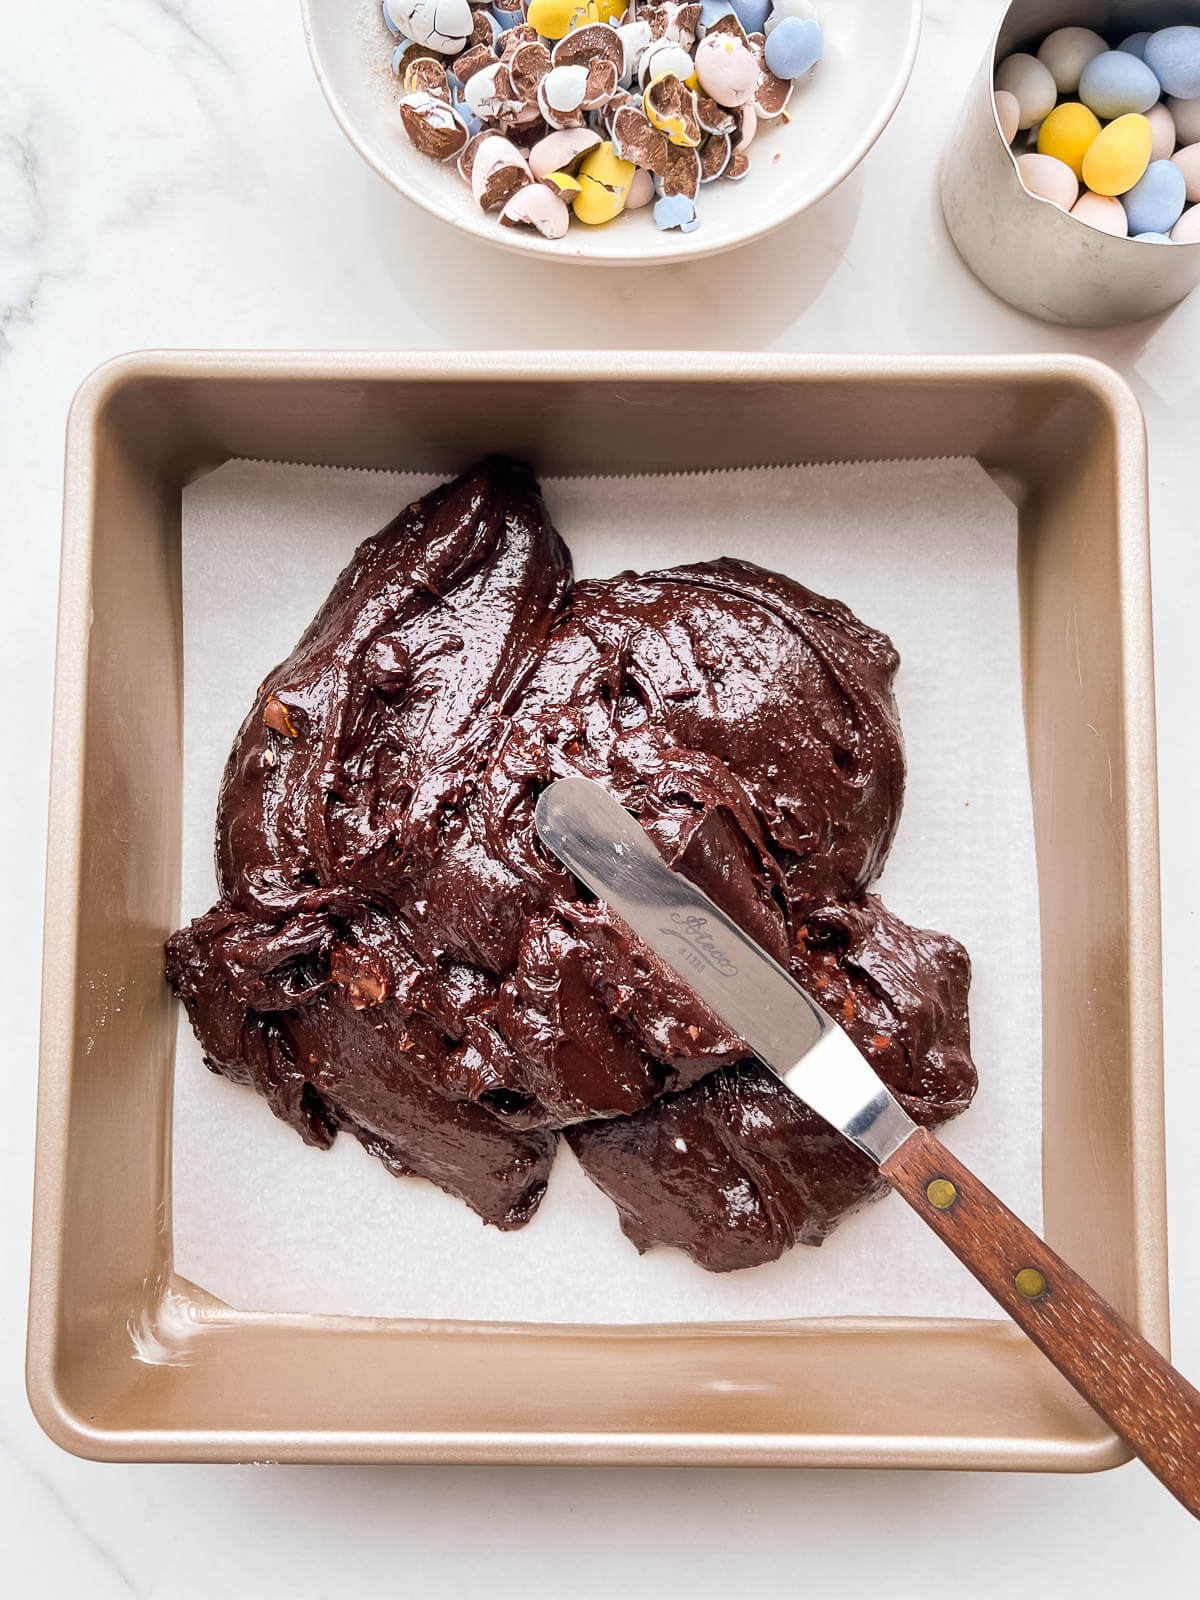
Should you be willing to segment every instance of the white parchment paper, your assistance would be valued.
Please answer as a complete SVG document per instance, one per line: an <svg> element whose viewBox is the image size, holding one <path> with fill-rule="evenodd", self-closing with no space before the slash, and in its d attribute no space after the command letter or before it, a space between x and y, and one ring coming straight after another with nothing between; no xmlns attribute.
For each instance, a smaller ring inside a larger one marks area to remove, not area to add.
<svg viewBox="0 0 1200 1600"><path fill-rule="evenodd" d="M1040 1223L1040 955L1032 823L1022 711L1014 508L973 460L949 459L740 471L659 478L547 480L546 501L583 577L731 554L750 558L847 602L864 620L890 634L903 656L897 687L910 767L905 810L880 892L903 918L957 935L974 958L970 1019L982 1086L972 1109L946 1130L949 1145L1034 1226ZM541 1210L523 1231L503 1235L427 1182L393 1179L348 1136L327 1153L311 1150L255 1094L208 1073L181 1011L175 1090L173 1219L176 1270L228 1303L244 1308L405 1317L552 1322L687 1322L859 1315L993 1316L990 1299L895 1196L847 1220L820 1249L796 1248L777 1263L728 1275L710 1275L671 1249L639 1256L620 1232L615 1209L562 1150ZM185 490L182 519L185 665L183 917L199 914L214 900L213 824L220 774L234 734L265 673L286 655L358 543L439 477L233 461Z"/></svg>

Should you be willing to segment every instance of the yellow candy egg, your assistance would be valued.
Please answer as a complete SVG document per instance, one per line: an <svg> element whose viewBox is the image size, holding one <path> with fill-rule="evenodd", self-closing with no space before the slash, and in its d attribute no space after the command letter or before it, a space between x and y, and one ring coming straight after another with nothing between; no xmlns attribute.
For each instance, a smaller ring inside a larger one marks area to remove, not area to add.
<svg viewBox="0 0 1200 1600"><path fill-rule="evenodd" d="M554 186L566 203L570 204L581 188L579 180L571 173L564 171L553 171L546 174L543 181Z"/></svg>
<svg viewBox="0 0 1200 1600"><path fill-rule="evenodd" d="M610 221L624 209L636 169L635 164L622 159L617 155L611 142L603 142L585 156L576 173L580 187L575 199L574 214L578 220L592 226Z"/></svg>
<svg viewBox="0 0 1200 1600"><path fill-rule="evenodd" d="M1101 124L1093 112L1081 103L1064 102L1051 111L1041 124L1037 142L1037 153L1058 159L1071 168L1077 178L1082 178L1084 156L1101 131Z"/></svg>
<svg viewBox="0 0 1200 1600"><path fill-rule="evenodd" d="M617 21L625 11L625 0L584 0L530 0L527 10L527 22L543 37L552 40L559 40L575 29L591 23Z"/></svg>
<svg viewBox="0 0 1200 1600"><path fill-rule="evenodd" d="M673 144L687 148L696 148L700 144L703 134L697 115L694 97L686 91L686 86L672 98L660 103L655 98L655 84L646 90L643 99L643 109L652 126L664 133Z"/></svg>
<svg viewBox="0 0 1200 1600"><path fill-rule="evenodd" d="M1131 113L1119 117L1105 126L1089 147L1082 161L1082 178L1088 189L1097 194L1109 196L1122 195L1135 186L1146 172L1153 143L1153 129L1144 115Z"/></svg>

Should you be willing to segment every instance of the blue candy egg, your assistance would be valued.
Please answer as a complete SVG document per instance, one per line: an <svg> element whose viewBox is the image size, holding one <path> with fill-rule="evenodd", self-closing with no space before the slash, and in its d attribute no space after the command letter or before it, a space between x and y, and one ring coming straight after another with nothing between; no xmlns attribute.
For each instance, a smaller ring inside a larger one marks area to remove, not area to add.
<svg viewBox="0 0 1200 1600"><path fill-rule="evenodd" d="M1151 162L1143 176L1133 188L1120 197L1128 219L1130 235L1135 237L1148 233L1167 234L1182 214L1186 201L1186 180L1181 169L1168 159Z"/></svg>
<svg viewBox="0 0 1200 1600"><path fill-rule="evenodd" d="M1133 55L1118 50L1106 52L1093 58L1083 69L1079 86L1079 99L1101 119L1107 121L1131 113L1145 113L1160 97L1159 81L1150 67Z"/></svg>
<svg viewBox="0 0 1200 1600"><path fill-rule="evenodd" d="M777 77L788 80L802 76L818 63L823 52L823 34L819 24L813 20L787 16L767 35L764 54L767 67Z"/></svg>
<svg viewBox="0 0 1200 1600"><path fill-rule="evenodd" d="M1155 74L1165 92L1177 98L1190 99L1200 96L1200 27L1183 25L1162 29L1152 35L1146 46L1145 62Z"/></svg>
<svg viewBox="0 0 1200 1600"><path fill-rule="evenodd" d="M399 37L402 31L393 20L389 12L387 0L381 0L381 8L383 21L393 36Z"/></svg>
<svg viewBox="0 0 1200 1600"><path fill-rule="evenodd" d="M684 195L664 196L657 199L653 208L654 221L659 230L666 231L677 228L686 233L694 230L699 224L693 202Z"/></svg>
<svg viewBox="0 0 1200 1600"><path fill-rule="evenodd" d="M1151 32L1147 30L1135 33L1122 40L1117 49L1121 52L1133 55L1138 59L1144 61L1146 45L1151 36Z"/></svg>
<svg viewBox="0 0 1200 1600"><path fill-rule="evenodd" d="M711 27L724 16L734 13L734 7L729 0L701 0L700 23L705 30Z"/></svg>
<svg viewBox="0 0 1200 1600"><path fill-rule="evenodd" d="M492 6L491 14L501 32L505 32L524 22L523 13L519 10L505 10Z"/></svg>
<svg viewBox="0 0 1200 1600"><path fill-rule="evenodd" d="M747 34L762 31L771 7L772 0L732 0L732 7Z"/></svg>
<svg viewBox="0 0 1200 1600"><path fill-rule="evenodd" d="M1132 236L1138 242L1150 242L1168 244L1172 242L1169 237L1163 234L1155 232L1148 232Z"/></svg>

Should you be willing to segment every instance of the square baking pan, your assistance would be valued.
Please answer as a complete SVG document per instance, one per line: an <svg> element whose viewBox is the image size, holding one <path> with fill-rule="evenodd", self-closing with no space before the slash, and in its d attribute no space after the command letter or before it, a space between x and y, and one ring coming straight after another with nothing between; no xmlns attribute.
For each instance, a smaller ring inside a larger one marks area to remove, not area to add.
<svg viewBox="0 0 1200 1600"><path fill-rule="evenodd" d="M1094 1470L1129 1454L1023 1336L1005 1321L865 1318L703 1326L585 1327L364 1319L232 1310L172 1271L170 1140L176 1005L162 978L162 942L178 921L182 742L181 488L232 456L452 473L488 450L523 456L542 474L611 473L951 455L975 456L1017 503L1024 687L1043 939L1043 1183L1046 1238L1162 1350L1167 1342L1155 759L1144 427L1133 395L1106 367L1075 357L944 358L571 353L541 354L140 354L113 361L85 382L70 413L54 729L28 1381L35 1414L63 1447L96 1459L806 1465Z"/></svg>

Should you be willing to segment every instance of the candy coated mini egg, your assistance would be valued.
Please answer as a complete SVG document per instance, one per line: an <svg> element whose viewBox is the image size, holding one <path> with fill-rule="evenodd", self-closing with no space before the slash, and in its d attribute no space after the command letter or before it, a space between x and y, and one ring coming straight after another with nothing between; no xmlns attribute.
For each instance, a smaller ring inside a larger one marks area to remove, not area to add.
<svg viewBox="0 0 1200 1600"><path fill-rule="evenodd" d="M1160 103L1150 108L1145 115L1151 127L1153 140L1151 154L1151 160L1169 159L1176 147L1177 139L1173 118L1165 105Z"/></svg>
<svg viewBox="0 0 1200 1600"><path fill-rule="evenodd" d="M1095 193L1103 195L1122 195L1134 186L1144 174L1149 163L1153 138L1150 126L1145 117L1137 114L1126 114L1108 124L1090 146L1084 158L1082 173L1084 184Z"/></svg>
<svg viewBox="0 0 1200 1600"><path fill-rule="evenodd" d="M523 225L532 227L546 239L560 239L567 234L571 215L564 199L541 183L532 183L515 193L502 207L499 220L504 225L512 227Z"/></svg>
<svg viewBox="0 0 1200 1600"><path fill-rule="evenodd" d="M655 194L653 176L647 169L639 168L636 172L630 186L626 202L626 210L640 209L651 202Z"/></svg>
<svg viewBox="0 0 1200 1600"><path fill-rule="evenodd" d="M413 40L443 54L456 55L463 49L472 32L474 21L468 0L433 0L433 4L422 4L420 0L388 0L388 7L392 20Z"/></svg>
<svg viewBox="0 0 1200 1600"><path fill-rule="evenodd" d="M1200 98L1188 100L1171 97L1166 102L1174 122L1178 141L1181 145L1189 145L1200 141Z"/></svg>
<svg viewBox="0 0 1200 1600"><path fill-rule="evenodd" d="M1079 192L1079 186L1075 173L1063 162L1051 156L1030 152L1017 157L1017 167L1023 185L1029 193L1069 211L1075 203Z"/></svg>
<svg viewBox="0 0 1200 1600"><path fill-rule="evenodd" d="M1149 242L1161 244L1168 244L1172 242L1169 236L1156 232L1146 232L1132 236L1138 242Z"/></svg>
<svg viewBox="0 0 1200 1600"><path fill-rule="evenodd" d="M598 135L586 128L577 128L550 133L533 146L529 153L528 160L534 178L541 180L553 173L560 173L601 142Z"/></svg>
<svg viewBox="0 0 1200 1600"><path fill-rule="evenodd" d="M462 88L462 97L471 114L478 118L482 116L496 94L497 82L501 67L497 62L473 74Z"/></svg>
<svg viewBox="0 0 1200 1600"><path fill-rule="evenodd" d="M563 198L564 202L569 204L582 187L579 180L569 172L556 170L545 175L542 181L545 185L550 186Z"/></svg>
<svg viewBox="0 0 1200 1600"><path fill-rule="evenodd" d="M763 30L767 36L787 17L795 17L801 20L820 21L817 8L810 0L774 0Z"/></svg>
<svg viewBox="0 0 1200 1600"><path fill-rule="evenodd" d="M1189 203L1200 203L1200 142L1178 150L1171 159L1183 174L1185 181L1186 198Z"/></svg>
<svg viewBox="0 0 1200 1600"><path fill-rule="evenodd" d="M527 12L527 22L543 37L556 40L565 36L575 15L580 9L579 0L530 0Z"/></svg>
<svg viewBox="0 0 1200 1600"><path fill-rule="evenodd" d="M551 109L561 115L567 115L578 109L586 95L588 75L588 69L580 65L563 65L552 68L542 82L542 90Z"/></svg>
<svg viewBox="0 0 1200 1600"><path fill-rule="evenodd" d="M1165 93L1186 99L1200 96L1200 26L1180 25L1166 28L1153 33L1146 46L1145 63L1155 74Z"/></svg>
<svg viewBox="0 0 1200 1600"><path fill-rule="evenodd" d="M753 53L741 40L727 33L706 35L697 48L694 59L694 68L701 90L721 106L732 108L742 106L752 99L758 88L760 73L758 62Z"/></svg>
<svg viewBox="0 0 1200 1600"><path fill-rule="evenodd" d="M1152 34L1149 29L1131 34L1121 41L1117 48L1122 52L1134 55L1141 60L1145 61L1145 47Z"/></svg>
<svg viewBox="0 0 1200 1600"><path fill-rule="evenodd" d="M671 143L689 148L696 148L704 136L697 117L695 96L677 79L659 80L662 89L653 84L646 90L643 100L644 113L654 128L666 134Z"/></svg>
<svg viewBox="0 0 1200 1600"><path fill-rule="evenodd" d="M783 19L766 39L764 55L767 69L783 80L792 80L804 75L817 64L823 52L823 34L818 22L792 17Z"/></svg>
<svg viewBox="0 0 1200 1600"><path fill-rule="evenodd" d="M623 210L636 169L635 165L617 156L611 142L605 141L585 155L577 170L580 189L574 201L574 215L588 225L598 225L610 221Z"/></svg>
<svg viewBox="0 0 1200 1600"><path fill-rule="evenodd" d="M1069 166L1077 178L1081 178L1084 154L1101 131L1100 121L1087 107L1077 102L1064 102L1051 111L1041 124L1036 147L1039 153L1055 158Z"/></svg>
<svg viewBox="0 0 1200 1600"><path fill-rule="evenodd" d="M1071 210L1071 215L1090 226L1110 235L1121 237L1128 236L1128 222L1124 208L1118 199L1097 195L1085 190Z"/></svg>
<svg viewBox="0 0 1200 1600"><path fill-rule="evenodd" d="M1059 94L1074 93L1078 87L1082 70L1090 60L1109 49L1105 40L1093 30L1082 27L1065 27L1056 30L1046 37L1037 51L1037 59L1043 63L1052 74Z"/></svg>
<svg viewBox="0 0 1200 1600"><path fill-rule="evenodd" d="M771 7L771 0L732 0L733 9L747 34L763 31L766 20Z"/></svg>
<svg viewBox="0 0 1200 1600"><path fill-rule="evenodd" d="M1034 56L1019 52L1007 57L996 69L994 87L1014 94L1020 106L1020 129L1028 128L1040 122L1054 106L1057 98L1057 86L1048 68Z"/></svg>
<svg viewBox="0 0 1200 1600"><path fill-rule="evenodd" d="M600 5L608 5L608 0L571 0L530 0L527 10L526 20L542 37L554 40L561 39L574 27L590 21L610 20L611 7L602 15Z"/></svg>
<svg viewBox="0 0 1200 1600"><path fill-rule="evenodd" d="M1130 234L1136 236L1148 233L1167 234L1179 219L1186 203L1186 183L1183 172L1170 159L1150 163L1144 175L1134 187L1121 197L1128 218Z"/></svg>
<svg viewBox="0 0 1200 1600"><path fill-rule="evenodd" d="M493 210L503 205L512 194L532 180L532 174L521 152L507 139L499 135L489 135L480 142L475 152L471 170L471 186L476 201L484 210Z"/></svg>
<svg viewBox="0 0 1200 1600"><path fill-rule="evenodd" d="M1011 92L1004 90L995 90L994 95L996 116L1002 136L1007 144L1011 144L1019 130L1020 120L1020 106L1016 98Z"/></svg>
<svg viewBox="0 0 1200 1600"><path fill-rule="evenodd" d="M1200 243L1200 204L1189 208L1176 224L1171 233L1171 242L1176 243Z"/></svg>
<svg viewBox="0 0 1200 1600"><path fill-rule="evenodd" d="M685 82L693 75L694 69L692 56L683 46L673 42L656 43L644 56L644 67L641 75L644 83L650 83L669 75L675 75Z"/></svg>
<svg viewBox="0 0 1200 1600"><path fill-rule="evenodd" d="M1127 114L1144 112L1160 98L1160 85L1153 71L1135 56L1119 51L1108 51L1090 60L1083 70L1079 85L1079 99L1103 120L1115 119Z"/></svg>

